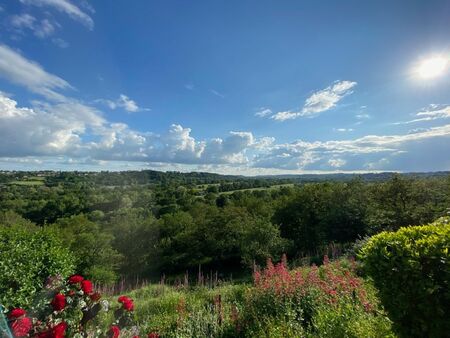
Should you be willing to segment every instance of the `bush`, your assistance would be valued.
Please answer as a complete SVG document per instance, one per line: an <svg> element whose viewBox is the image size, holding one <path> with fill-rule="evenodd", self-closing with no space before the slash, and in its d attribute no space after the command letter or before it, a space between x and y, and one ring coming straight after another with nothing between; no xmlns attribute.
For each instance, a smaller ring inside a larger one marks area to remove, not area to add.
<svg viewBox="0 0 450 338"><path fill-rule="evenodd" d="M450 290L449 286L450 274L450 226L444 218L430 225L402 228L396 232L383 232L371 238L361 250L359 256L363 262L363 269L374 281L375 286L379 289L381 300L400 335L406 337L446 337L450 331Z"/></svg>
<svg viewBox="0 0 450 338"><path fill-rule="evenodd" d="M63 247L55 233L46 229L37 228L33 231L27 230L22 227L0 227L0 303L7 308L28 306L31 302L37 292L41 290L48 276L59 275L65 277L73 272L74 264L74 260L69 251Z"/></svg>

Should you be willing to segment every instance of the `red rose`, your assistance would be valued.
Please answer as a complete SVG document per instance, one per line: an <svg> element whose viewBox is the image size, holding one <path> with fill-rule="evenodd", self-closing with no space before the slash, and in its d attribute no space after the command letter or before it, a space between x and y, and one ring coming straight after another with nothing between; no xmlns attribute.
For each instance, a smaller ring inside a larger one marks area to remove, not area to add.
<svg viewBox="0 0 450 338"><path fill-rule="evenodd" d="M109 329L108 336L111 338L118 338L120 334L120 328L118 326L114 325L112 327L111 325L110 331Z"/></svg>
<svg viewBox="0 0 450 338"><path fill-rule="evenodd" d="M25 317L14 320L11 325L11 329L14 336L15 337L19 338L20 337L26 337L31 329L32 329L32 323L31 319L27 317Z"/></svg>
<svg viewBox="0 0 450 338"><path fill-rule="evenodd" d="M52 334L53 338L64 338L65 336L65 332L67 328L67 324L64 322L62 322L58 324L52 329Z"/></svg>
<svg viewBox="0 0 450 338"><path fill-rule="evenodd" d="M69 277L68 282L71 284L77 284L83 281L85 279L82 276L78 275L71 275L73 276Z"/></svg>
<svg viewBox="0 0 450 338"><path fill-rule="evenodd" d="M45 331L43 332L39 332L36 336L36 338L53 338L52 334L53 333L49 331Z"/></svg>
<svg viewBox="0 0 450 338"><path fill-rule="evenodd" d="M101 297L100 293L96 292L97 293L94 293L90 295L90 299L95 302L99 300Z"/></svg>
<svg viewBox="0 0 450 338"><path fill-rule="evenodd" d="M24 309L20 308L14 308L16 309L12 309L8 315L9 319L16 319L20 317L25 315L26 313L26 311Z"/></svg>
<svg viewBox="0 0 450 338"><path fill-rule="evenodd" d="M93 291L93 285L91 281L89 280L83 280L81 283L81 287L84 293L87 294L91 294Z"/></svg>
<svg viewBox="0 0 450 338"><path fill-rule="evenodd" d="M126 296L121 296L118 298L118 302L122 303L123 307L126 311L133 311L134 309L134 304L132 299Z"/></svg>
<svg viewBox="0 0 450 338"><path fill-rule="evenodd" d="M124 302L123 303L123 308L127 311L133 311L134 309L134 304L132 300L131 299Z"/></svg>
<svg viewBox="0 0 450 338"><path fill-rule="evenodd" d="M58 295L57 293L51 303L52 306L54 311L60 311L64 309L66 305L66 299L64 295L59 293Z"/></svg>
<svg viewBox="0 0 450 338"><path fill-rule="evenodd" d="M153 332L148 334L148 338L158 338L160 337L158 333Z"/></svg>
<svg viewBox="0 0 450 338"><path fill-rule="evenodd" d="M118 300L119 303L123 303L123 302L131 300L129 297L123 295L119 297Z"/></svg>

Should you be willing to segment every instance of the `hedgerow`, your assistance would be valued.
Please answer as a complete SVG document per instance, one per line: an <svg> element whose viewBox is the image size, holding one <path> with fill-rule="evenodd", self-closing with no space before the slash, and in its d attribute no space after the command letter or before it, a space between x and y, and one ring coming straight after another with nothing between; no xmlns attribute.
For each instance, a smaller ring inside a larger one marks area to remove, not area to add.
<svg viewBox="0 0 450 338"><path fill-rule="evenodd" d="M430 225L401 228L396 232L383 232L371 238L361 250L359 256L363 263L363 269L373 280L379 291L381 300L394 324L397 332L404 337L446 337L450 331L450 290L449 286L450 274L450 225L447 219L441 219Z"/></svg>

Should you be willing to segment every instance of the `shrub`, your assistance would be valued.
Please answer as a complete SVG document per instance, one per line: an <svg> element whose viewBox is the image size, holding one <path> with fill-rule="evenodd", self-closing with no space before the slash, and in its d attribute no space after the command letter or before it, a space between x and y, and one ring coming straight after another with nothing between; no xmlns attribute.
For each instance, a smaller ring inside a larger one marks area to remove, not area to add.
<svg viewBox="0 0 450 338"><path fill-rule="evenodd" d="M74 265L74 260L69 251L63 247L55 233L46 229L36 229L32 231L19 227L0 227L0 303L7 308L28 306L31 302L37 292L41 290L47 277L51 275L60 275L64 277L68 275L73 271Z"/></svg>
<svg viewBox="0 0 450 338"><path fill-rule="evenodd" d="M363 262L363 269L373 279L375 286L379 289L381 300L400 335L406 337L445 337L450 331L450 290L449 286L450 276L450 224L442 219L430 225L402 228L396 232L383 232L371 238L361 250L359 256Z"/></svg>

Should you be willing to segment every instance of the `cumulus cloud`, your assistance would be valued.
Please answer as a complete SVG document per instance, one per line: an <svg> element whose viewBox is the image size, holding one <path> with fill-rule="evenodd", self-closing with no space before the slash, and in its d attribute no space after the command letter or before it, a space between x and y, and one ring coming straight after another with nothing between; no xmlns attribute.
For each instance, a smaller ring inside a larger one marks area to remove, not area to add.
<svg viewBox="0 0 450 338"><path fill-rule="evenodd" d="M24 86L33 92L41 95L51 100L62 101L66 100L65 96L57 92L57 90L71 88L68 82L59 77L47 72L38 64L27 59L17 52L5 45L0 45L0 76L18 85Z"/></svg>
<svg viewBox="0 0 450 338"><path fill-rule="evenodd" d="M430 106L418 112L416 115L417 118L407 121L393 123L397 125L402 124L409 124L418 122L438 120L439 119L445 119L450 118L450 105L443 105L431 104Z"/></svg>
<svg viewBox="0 0 450 338"><path fill-rule="evenodd" d="M94 22L92 18L78 7L68 0L20 0L21 3L28 5L32 5L42 7L48 6L53 8L61 12L66 14L73 19L81 23L91 30L94 28Z"/></svg>
<svg viewBox="0 0 450 338"><path fill-rule="evenodd" d="M111 123L102 117L100 112L94 108L73 100L55 103L33 102L33 107L19 107L16 101L0 92L0 157L49 156L55 156L62 155L74 158L90 158L94 160L135 161L192 164L235 164L248 162L245 152L256 143L251 132L230 132L228 137L197 141L191 134L191 129L175 124L170 127L166 133L158 134L147 132L139 132L131 129L124 123Z"/></svg>
<svg viewBox="0 0 450 338"><path fill-rule="evenodd" d="M329 110L335 107L339 101L340 101L346 96L353 93L353 89L358 83L351 81L339 81L326 88L313 93L311 96L306 99L302 109L299 111L285 111L279 112L271 116L271 118L278 121L282 121L299 118L300 117L314 117L325 111Z"/></svg>

